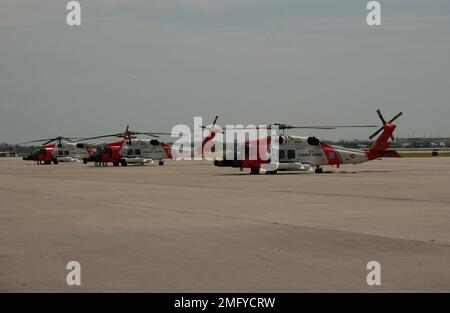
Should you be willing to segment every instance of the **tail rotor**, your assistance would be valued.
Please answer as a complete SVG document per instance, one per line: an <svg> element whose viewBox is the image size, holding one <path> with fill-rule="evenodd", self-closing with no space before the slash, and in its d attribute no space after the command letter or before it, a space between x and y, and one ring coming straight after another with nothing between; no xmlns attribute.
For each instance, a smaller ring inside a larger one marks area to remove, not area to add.
<svg viewBox="0 0 450 313"><path fill-rule="evenodd" d="M371 139L378 135L380 132L384 130L384 126L387 124L390 124L403 114L404 113L400 112L387 122L385 120L380 110L378 108L377 111L376 111L379 117L383 124L378 130L369 137L369 139ZM394 140L394 137L391 133L391 139Z"/></svg>

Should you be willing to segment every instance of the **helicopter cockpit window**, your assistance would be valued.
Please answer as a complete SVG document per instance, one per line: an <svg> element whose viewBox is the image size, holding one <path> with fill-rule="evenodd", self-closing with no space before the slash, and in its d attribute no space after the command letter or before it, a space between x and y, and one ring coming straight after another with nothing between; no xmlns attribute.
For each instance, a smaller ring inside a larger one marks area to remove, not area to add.
<svg viewBox="0 0 450 313"><path fill-rule="evenodd" d="M64 155L64 151L60 150L58 152L58 156L63 156Z"/></svg>
<svg viewBox="0 0 450 313"><path fill-rule="evenodd" d="M319 139L318 139L315 137L308 137L307 141L309 145L318 146L320 142Z"/></svg>
<svg viewBox="0 0 450 313"><path fill-rule="evenodd" d="M285 157L285 151L283 150L279 150L279 159L284 159Z"/></svg>
<svg viewBox="0 0 450 313"><path fill-rule="evenodd" d="M141 149L135 149L135 155L141 155Z"/></svg>
<svg viewBox="0 0 450 313"><path fill-rule="evenodd" d="M37 156L41 151L41 149L40 148L32 150L32 153L31 151L30 156Z"/></svg>
<svg viewBox="0 0 450 313"><path fill-rule="evenodd" d="M133 155L133 149L129 149L128 148L127 153L128 156Z"/></svg>
<svg viewBox="0 0 450 313"><path fill-rule="evenodd" d="M67 150L68 151L64 151L64 155L67 156L69 156L70 152Z"/></svg>

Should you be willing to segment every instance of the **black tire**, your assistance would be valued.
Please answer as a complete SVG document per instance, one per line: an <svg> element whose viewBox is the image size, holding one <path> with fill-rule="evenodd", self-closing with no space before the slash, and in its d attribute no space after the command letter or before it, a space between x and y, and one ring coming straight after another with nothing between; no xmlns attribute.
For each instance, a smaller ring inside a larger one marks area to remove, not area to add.
<svg viewBox="0 0 450 313"><path fill-rule="evenodd" d="M127 166L128 165L126 161L124 160L120 161L120 164L123 166Z"/></svg>
<svg viewBox="0 0 450 313"><path fill-rule="evenodd" d="M250 174L255 175L259 174L260 172L260 168L251 168Z"/></svg>
<svg viewBox="0 0 450 313"><path fill-rule="evenodd" d="M54 165L58 165L59 163L60 162L56 159L53 160Z"/></svg>
<svg viewBox="0 0 450 313"><path fill-rule="evenodd" d="M162 160L160 160L159 163L160 166L164 165L164 161Z"/></svg>
<svg viewBox="0 0 450 313"><path fill-rule="evenodd" d="M51 161L49 160L47 160L43 162L45 163L43 164L47 165L51 165Z"/></svg>
<svg viewBox="0 0 450 313"><path fill-rule="evenodd" d="M315 173L319 174L323 173L323 169L321 168L316 168L315 171Z"/></svg>
<svg viewBox="0 0 450 313"><path fill-rule="evenodd" d="M273 170L275 171L268 171L267 174L272 175L273 175L277 174L277 170Z"/></svg>
<svg viewBox="0 0 450 313"><path fill-rule="evenodd" d="M118 162L113 162L113 166L119 166L120 163Z"/></svg>
<svg viewBox="0 0 450 313"><path fill-rule="evenodd" d="M84 158L83 160L83 164L87 164L88 163L88 159Z"/></svg>

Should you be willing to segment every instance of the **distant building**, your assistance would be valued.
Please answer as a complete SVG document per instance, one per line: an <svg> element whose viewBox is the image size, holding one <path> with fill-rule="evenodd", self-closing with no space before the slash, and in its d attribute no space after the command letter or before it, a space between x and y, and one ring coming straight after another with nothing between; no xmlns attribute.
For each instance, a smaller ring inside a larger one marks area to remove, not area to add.
<svg viewBox="0 0 450 313"><path fill-rule="evenodd" d="M425 138L416 137L412 138L398 138L395 143L398 143L399 147L406 148L443 148L450 147L450 137L445 137Z"/></svg>

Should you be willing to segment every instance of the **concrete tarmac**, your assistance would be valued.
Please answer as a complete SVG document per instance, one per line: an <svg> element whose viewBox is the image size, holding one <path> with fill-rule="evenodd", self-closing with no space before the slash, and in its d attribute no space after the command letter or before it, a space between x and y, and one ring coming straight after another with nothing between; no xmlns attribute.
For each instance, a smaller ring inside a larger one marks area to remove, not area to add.
<svg viewBox="0 0 450 313"><path fill-rule="evenodd" d="M276 175L248 175L235 169L217 168L207 162L167 161L165 166L96 167L79 164L61 164L57 166L40 166L14 158L1 158L0 166L0 292L89 292L127 291L150 292L222 292L397 291L450 291L450 158L412 158L379 160L357 166L344 166L323 174L289 172ZM73 259L81 263L81 286L67 286L66 281L66 264ZM368 286L366 280L368 262L373 260L381 263L381 286Z"/></svg>

